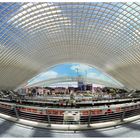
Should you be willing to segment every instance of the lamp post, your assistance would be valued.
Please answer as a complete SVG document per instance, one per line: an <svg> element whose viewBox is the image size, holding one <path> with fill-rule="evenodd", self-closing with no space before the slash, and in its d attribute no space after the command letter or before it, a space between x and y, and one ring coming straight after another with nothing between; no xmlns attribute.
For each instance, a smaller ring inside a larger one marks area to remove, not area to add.
<svg viewBox="0 0 140 140"><path fill-rule="evenodd" d="M84 85L85 83L84 88L85 86L85 92L87 88L86 89L87 84L86 86L87 82L86 83L87 78L87 70L85 70L85 81Z"/></svg>
<svg viewBox="0 0 140 140"><path fill-rule="evenodd" d="M78 78L78 68L76 68L77 76L77 83L79 81Z"/></svg>

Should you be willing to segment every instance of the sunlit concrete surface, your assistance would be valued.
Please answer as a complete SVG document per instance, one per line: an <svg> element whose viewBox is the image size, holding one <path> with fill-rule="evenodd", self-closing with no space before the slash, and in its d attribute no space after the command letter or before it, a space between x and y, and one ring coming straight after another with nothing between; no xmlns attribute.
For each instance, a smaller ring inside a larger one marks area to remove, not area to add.
<svg viewBox="0 0 140 140"><path fill-rule="evenodd" d="M60 131L45 129L35 128L19 124L14 123L0 118L0 137L68 137L68 138L72 137L76 138L77 137L128 137L139 138L140 136L140 120L138 121L133 122L128 124L125 124L120 126L107 128L105 129L92 130L82 131L75 131L77 132L69 131Z"/></svg>

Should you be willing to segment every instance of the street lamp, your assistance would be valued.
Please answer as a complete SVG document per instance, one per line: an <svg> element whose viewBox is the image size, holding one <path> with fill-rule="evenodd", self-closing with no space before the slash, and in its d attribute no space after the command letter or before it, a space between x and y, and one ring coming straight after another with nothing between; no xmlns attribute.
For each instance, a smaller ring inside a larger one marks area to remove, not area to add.
<svg viewBox="0 0 140 140"><path fill-rule="evenodd" d="M85 90L86 92L86 88L87 84L86 86L87 81L86 83L87 77L87 70L85 70L85 84L84 82L85 86L84 84Z"/></svg>
<svg viewBox="0 0 140 140"><path fill-rule="evenodd" d="M78 78L78 68L76 68L77 74L77 83L79 81Z"/></svg>

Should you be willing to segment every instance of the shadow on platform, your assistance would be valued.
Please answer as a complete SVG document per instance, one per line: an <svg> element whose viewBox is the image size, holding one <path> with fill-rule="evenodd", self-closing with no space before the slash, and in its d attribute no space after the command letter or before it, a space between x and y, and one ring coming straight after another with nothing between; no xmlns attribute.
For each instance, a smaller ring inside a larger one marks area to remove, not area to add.
<svg viewBox="0 0 140 140"><path fill-rule="evenodd" d="M52 131L48 129L43 128L45 129L41 128L33 128L34 132L31 137L53 137Z"/></svg>
<svg viewBox="0 0 140 140"><path fill-rule="evenodd" d="M140 124L133 123L130 123L122 125L127 128L129 128L133 130L140 130Z"/></svg>
<svg viewBox="0 0 140 140"><path fill-rule="evenodd" d="M1 123L0 126L0 136L5 134L9 129L11 129L12 126L14 126L14 123L6 120L3 120L5 121Z"/></svg>
<svg viewBox="0 0 140 140"><path fill-rule="evenodd" d="M87 130L85 131L81 131L82 134L86 137L111 137L107 135L102 133L102 132L99 131L101 130Z"/></svg>

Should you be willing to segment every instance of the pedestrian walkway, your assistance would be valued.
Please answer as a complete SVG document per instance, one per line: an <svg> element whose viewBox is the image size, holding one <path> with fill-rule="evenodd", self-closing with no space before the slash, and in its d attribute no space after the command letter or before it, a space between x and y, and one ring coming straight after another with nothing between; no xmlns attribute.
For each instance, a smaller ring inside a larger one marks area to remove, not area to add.
<svg viewBox="0 0 140 140"><path fill-rule="evenodd" d="M107 128L95 130L77 131L76 132L72 131L62 131L46 129L36 128L29 126L27 126L15 123L8 121L5 120L0 118L0 137L60 137L64 138L66 137L70 138L87 137L120 137L139 138L140 136L140 120L138 121L133 122L128 124L120 125L121 126Z"/></svg>
<svg viewBox="0 0 140 140"><path fill-rule="evenodd" d="M51 127L50 124L45 123L41 123L33 121L26 120L22 119L16 120L18 119L4 114L1 114L0 112L0 118L1 118L12 121L13 122L29 126L33 127L42 128L53 130L58 130L73 131L82 130L97 129L112 127L115 127L121 124L123 125L127 123L134 122L132 121L140 120L140 115L135 116L128 118L124 119L123 122L120 120L113 121L100 123L96 123L88 125L87 124L83 125L79 124L68 124L64 125L60 124L51 124Z"/></svg>

